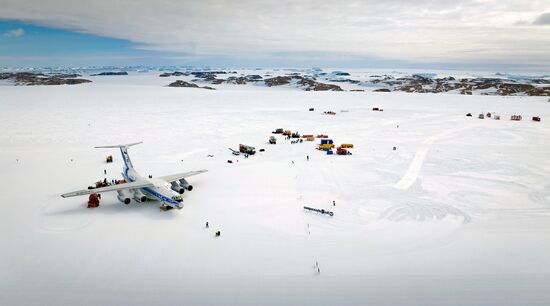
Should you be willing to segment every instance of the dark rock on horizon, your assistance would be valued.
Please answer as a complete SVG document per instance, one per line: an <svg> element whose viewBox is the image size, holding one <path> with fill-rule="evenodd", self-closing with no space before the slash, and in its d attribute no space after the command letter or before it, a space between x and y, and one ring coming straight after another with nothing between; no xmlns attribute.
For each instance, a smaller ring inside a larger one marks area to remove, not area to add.
<svg viewBox="0 0 550 306"><path fill-rule="evenodd" d="M0 73L0 80L11 80L17 85L35 86L36 85L72 85L93 82L86 79L74 78L74 76L80 76L75 74L65 74L45 75L41 73L20 72L16 73Z"/></svg>
<svg viewBox="0 0 550 306"><path fill-rule="evenodd" d="M96 74L91 74L91 76L116 76L127 75L129 74L125 71L121 71L123 72L103 72Z"/></svg>
<svg viewBox="0 0 550 306"><path fill-rule="evenodd" d="M245 76L245 78L247 81L259 81L263 79L263 77L259 75L249 75Z"/></svg>
<svg viewBox="0 0 550 306"><path fill-rule="evenodd" d="M265 84L270 87L274 86L278 86L290 84L290 82L292 79L291 77L287 76L276 76L278 77L269 78L264 80Z"/></svg>
<svg viewBox="0 0 550 306"><path fill-rule="evenodd" d="M200 71L198 72L191 72L192 75L198 78L204 78L211 77L215 78L217 74L227 74L227 72L223 71Z"/></svg>
<svg viewBox="0 0 550 306"><path fill-rule="evenodd" d="M247 84L247 79L244 77L237 77L231 76L226 79L225 82L229 84L233 84L242 85Z"/></svg>
<svg viewBox="0 0 550 306"><path fill-rule="evenodd" d="M166 72L159 75L159 77L163 77L178 76L188 76L191 74L177 71L174 72Z"/></svg>
<svg viewBox="0 0 550 306"><path fill-rule="evenodd" d="M303 76L297 75L290 76L279 76L267 79L264 80L265 84L270 87L275 86L287 85L291 83L292 80L296 80L296 84L301 86L305 91L343 91L341 87L337 85L330 84L326 84L318 82L313 78L308 78Z"/></svg>
<svg viewBox="0 0 550 306"><path fill-rule="evenodd" d="M179 87L196 88L200 88L204 89L215 90L215 88L209 87L207 86L201 87L196 84L187 82L182 80L178 80L174 82L169 84L168 87Z"/></svg>
<svg viewBox="0 0 550 306"><path fill-rule="evenodd" d="M360 82L359 80L345 79L331 79L328 81L333 82L349 83L352 84L359 84Z"/></svg>

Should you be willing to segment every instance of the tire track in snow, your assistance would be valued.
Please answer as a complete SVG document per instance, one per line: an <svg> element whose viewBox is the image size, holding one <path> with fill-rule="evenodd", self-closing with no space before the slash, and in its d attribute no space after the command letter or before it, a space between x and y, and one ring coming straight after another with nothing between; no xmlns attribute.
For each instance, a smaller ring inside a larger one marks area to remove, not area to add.
<svg viewBox="0 0 550 306"><path fill-rule="evenodd" d="M430 137L423 141L423 146L416 152L412 162L410 163L409 167L405 173L397 183L392 186L395 188L405 190L412 186L414 184L418 177L427 155L431 146L434 142L453 134L464 131L469 128L462 128L458 129L449 130L445 131Z"/></svg>
<svg viewBox="0 0 550 306"><path fill-rule="evenodd" d="M397 205L390 207L380 215L379 219L386 219L399 222L399 221L410 220L423 222L431 220L441 220L450 215L458 217L463 219L463 224L471 222L471 217L464 212L450 205L434 204L406 203L408 204Z"/></svg>

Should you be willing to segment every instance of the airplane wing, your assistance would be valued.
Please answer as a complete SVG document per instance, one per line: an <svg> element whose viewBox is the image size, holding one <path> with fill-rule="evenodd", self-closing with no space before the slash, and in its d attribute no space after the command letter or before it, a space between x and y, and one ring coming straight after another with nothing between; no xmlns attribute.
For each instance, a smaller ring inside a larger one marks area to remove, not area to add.
<svg viewBox="0 0 550 306"><path fill-rule="evenodd" d="M193 171L186 172L182 173L159 177L159 179L169 182L177 181L181 179L196 175L207 172L209 170L204 169L203 170Z"/></svg>
<svg viewBox="0 0 550 306"><path fill-rule="evenodd" d="M125 183L104 187L92 189L85 189L67 193L61 195L62 198L78 196L94 193L99 193L127 189L132 189L148 187L153 187L153 184L149 182L132 182L128 183Z"/></svg>

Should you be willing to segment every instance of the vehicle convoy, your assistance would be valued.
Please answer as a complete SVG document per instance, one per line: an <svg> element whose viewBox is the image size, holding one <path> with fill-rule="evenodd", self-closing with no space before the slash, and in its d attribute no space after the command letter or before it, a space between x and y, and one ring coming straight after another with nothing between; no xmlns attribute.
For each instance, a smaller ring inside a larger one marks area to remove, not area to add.
<svg viewBox="0 0 550 306"><path fill-rule="evenodd" d="M185 178L206 172L207 170L192 171L154 178L141 176L134 168L128 154L128 148L143 142L108 146L99 146L95 148L117 148L120 150L124 164L123 172L124 182L119 184L90 189L85 189L67 193L60 195L64 198L92 194L98 194L111 191L117 191L117 197L119 201L125 204L130 204L133 200L137 202L144 202L148 200L155 200L160 202L161 208L170 209L175 208L179 209L183 208L183 199L181 195L186 191L190 191L194 188ZM92 205L96 204L94 197L91 197Z"/></svg>

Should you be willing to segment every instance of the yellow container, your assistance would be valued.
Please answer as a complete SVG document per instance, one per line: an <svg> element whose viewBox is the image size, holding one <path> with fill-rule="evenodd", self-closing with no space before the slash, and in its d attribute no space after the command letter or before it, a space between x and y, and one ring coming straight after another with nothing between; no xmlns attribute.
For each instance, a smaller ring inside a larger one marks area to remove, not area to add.
<svg viewBox="0 0 550 306"><path fill-rule="evenodd" d="M341 144L341 147L344 148L353 148L354 147L353 144Z"/></svg>
<svg viewBox="0 0 550 306"><path fill-rule="evenodd" d="M307 137L306 140L309 141L314 141L315 139L315 137L311 136L312 137Z"/></svg>
<svg viewBox="0 0 550 306"><path fill-rule="evenodd" d="M320 144L318 148L321 149L326 149L324 148L331 149L335 147L335 145L333 144L322 144L321 146Z"/></svg>

